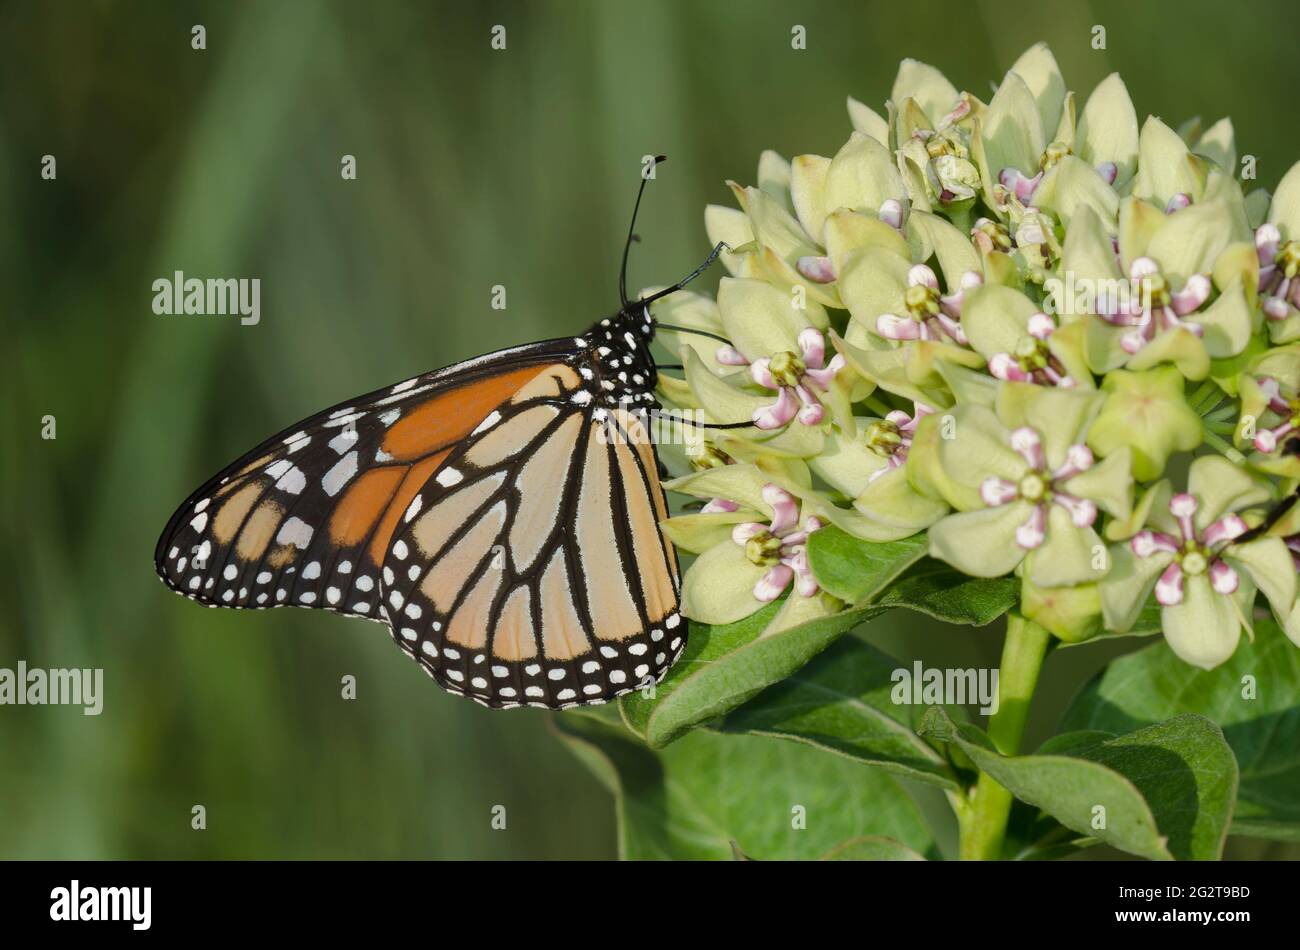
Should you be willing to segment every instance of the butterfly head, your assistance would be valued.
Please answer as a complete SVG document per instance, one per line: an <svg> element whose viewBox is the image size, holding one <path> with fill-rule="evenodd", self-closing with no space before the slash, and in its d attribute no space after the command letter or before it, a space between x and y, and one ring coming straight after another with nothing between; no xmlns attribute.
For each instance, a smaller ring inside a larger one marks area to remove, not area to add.
<svg viewBox="0 0 1300 950"><path fill-rule="evenodd" d="M584 361L591 372L591 381L598 401L611 406L650 407L658 403L654 394L657 383L657 371L650 347L655 334L655 323L648 306L638 302L633 302L612 316L598 322L581 338L586 352Z"/></svg>

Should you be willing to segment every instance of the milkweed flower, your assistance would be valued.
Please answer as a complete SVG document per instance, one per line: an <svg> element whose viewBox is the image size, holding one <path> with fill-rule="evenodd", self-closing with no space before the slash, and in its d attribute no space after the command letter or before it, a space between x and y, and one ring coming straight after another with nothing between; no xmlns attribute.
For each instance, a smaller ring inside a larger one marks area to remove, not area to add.
<svg viewBox="0 0 1300 950"><path fill-rule="evenodd" d="M800 519L799 504L793 496L779 487L769 483L762 488L763 499L773 511L770 522L743 522L732 529L732 541L744 549L745 557L753 564L768 569L753 586L753 595L759 602L768 602L780 596L792 583L800 596L809 597L817 593L818 585L809 568L806 546L810 533L822 527L820 520L814 517Z"/></svg>
<svg viewBox="0 0 1300 950"><path fill-rule="evenodd" d="M958 288L950 294L941 294L938 280L932 269L922 263L909 269L907 280L908 288L905 295L906 311L902 316L891 313L882 314L876 318L876 331L880 336L897 341L921 339L928 340L946 337L960 345L966 345L968 341L960 323L963 300L967 292L983 283L982 275L972 270L962 274Z"/></svg>
<svg viewBox="0 0 1300 950"><path fill-rule="evenodd" d="M1048 47L1039 43L1017 59L986 101L954 85L934 66L904 59L883 109L849 98L850 134L832 155L762 153L752 186L729 181L736 207L709 206L704 217L709 239L729 244L716 301L687 293L666 321L719 336L681 340L685 379L662 377L661 396L719 423L752 422L717 436L726 462L668 485L703 500L701 509L665 520L664 533L697 558L683 584L688 614L716 624L750 616L763 602L780 601L779 624L836 607L816 576L823 526L872 544L924 535L927 553L969 577L1016 577L1022 614L1067 642L1129 631L1148 594L1164 616L1171 646L1190 662L1210 667L1231 651L1260 591L1300 644L1294 577L1282 578L1280 553L1300 552L1300 520L1254 538L1264 504L1300 482L1300 455L1283 449L1300 435L1300 162L1270 195L1235 179L1237 159L1230 120L1171 128L1156 116L1140 120L1121 77L1110 75L1085 98L1070 92ZM1164 472L1179 471L1195 451L1186 491L1174 497Z"/></svg>
<svg viewBox="0 0 1300 950"><path fill-rule="evenodd" d="M809 565L806 545L810 536L825 523L809 511L794 494L769 480L769 476L751 463L739 463L692 474L668 483L669 489L709 500L701 512L678 515L662 523L665 532L679 548L698 555L683 579L683 608L689 617L705 623L729 623L740 620L781 597L787 598L774 622L773 630L833 611L835 605L823 596Z"/></svg>
<svg viewBox="0 0 1300 950"><path fill-rule="evenodd" d="M751 416L759 429L775 429L786 425L796 418L804 425L818 425L825 417L825 410L817 396L829 390L835 376L845 365L844 357L836 355L828 363L825 358L825 338L821 331L809 326L799 333L797 338L798 354L787 350L750 362L735 346L728 345L719 349L716 360L724 366L748 366L752 379L761 387L779 392L775 403L755 409Z"/></svg>
<svg viewBox="0 0 1300 950"><path fill-rule="evenodd" d="M1000 414L980 405L954 409L955 437L926 448L922 457L956 511L929 529L930 554L975 577L997 577L1025 564L1025 573L1035 584L1046 587L1079 584L1099 579L1105 573L1094 552L1103 545L1093 526L1101 510L1125 518L1131 506L1132 486L1128 452L1120 452L1099 463L1085 443L1086 430L1098 411L1101 395L1077 390L1041 388L1022 383L1005 385L1024 387L1005 402Z"/></svg>
<svg viewBox="0 0 1300 950"><path fill-rule="evenodd" d="M1290 616L1296 599L1296 571L1286 544L1277 537L1263 537L1238 543L1249 527L1239 512L1268 501L1273 492L1221 456L1204 456L1191 464L1187 491L1170 496L1166 506L1153 505L1147 528L1127 542L1111 546L1112 568L1101 584L1103 612L1108 628L1123 632L1131 627L1148 596L1153 593L1160 608L1162 630L1172 650L1187 662L1208 670L1227 660L1236 649L1242 626L1248 625L1256 590L1263 593L1282 623Z"/></svg>

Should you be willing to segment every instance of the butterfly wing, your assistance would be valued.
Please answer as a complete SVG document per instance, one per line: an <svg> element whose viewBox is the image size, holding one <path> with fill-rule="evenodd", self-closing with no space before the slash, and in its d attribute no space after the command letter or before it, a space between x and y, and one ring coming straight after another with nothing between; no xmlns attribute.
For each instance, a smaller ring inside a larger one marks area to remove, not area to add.
<svg viewBox="0 0 1300 950"><path fill-rule="evenodd" d="M315 607L381 621L379 579L381 564L401 512L455 446L495 409L558 357L574 352L573 340L558 340L509 349L407 380L328 409L269 439L206 483L175 512L160 538L155 553L156 572L171 589L213 607L262 608L284 605Z"/></svg>
<svg viewBox="0 0 1300 950"><path fill-rule="evenodd" d="M621 410L597 408L598 394L571 365L557 364L546 369L492 414L447 459L410 500L382 565L385 605L395 641L444 687L496 708L528 703L550 707L599 703L661 677L683 648L686 630L677 611L679 582L674 552L657 525L667 512L650 437L638 416Z"/></svg>

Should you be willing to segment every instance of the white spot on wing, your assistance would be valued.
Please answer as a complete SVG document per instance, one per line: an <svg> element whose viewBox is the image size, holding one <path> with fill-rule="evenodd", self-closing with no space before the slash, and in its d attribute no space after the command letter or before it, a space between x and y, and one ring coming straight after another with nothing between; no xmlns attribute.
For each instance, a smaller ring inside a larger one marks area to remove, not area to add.
<svg viewBox="0 0 1300 950"><path fill-rule="evenodd" d="M349 449L357 441L358 435L355 429L345 429L327 443L337 454L341 455Z"/></svg>
<svg viewBox="0 0 1300 950"><path fill-rule="evenodd" d="M292 516L284 522L276 538L277 543L284 544L291 544L301 549L306 549L310 543L314 529L296 516Z"/></svg>
<svg viewBox="0 0 1300 950"><path fill-rule="evenodd" d="M473 430L471 434L476 435L490 428L501 420L500 411L494 410Z"/></svg>
<svg viewBox="0 0 1300 950"><path fill-rule="evenodd" d="M444 487L451 487L463 480L463 476L461 472L456 469L444 466L436 473L435 480Z"/></svg>
<svg viewBox="0 0 1300 950"><path fill-rule="evenodd" d="M356 473L358 468L358 455L356 451L352 451L339 460L326 474L322 479L322 488L331 498L338 493Z"/></svg>

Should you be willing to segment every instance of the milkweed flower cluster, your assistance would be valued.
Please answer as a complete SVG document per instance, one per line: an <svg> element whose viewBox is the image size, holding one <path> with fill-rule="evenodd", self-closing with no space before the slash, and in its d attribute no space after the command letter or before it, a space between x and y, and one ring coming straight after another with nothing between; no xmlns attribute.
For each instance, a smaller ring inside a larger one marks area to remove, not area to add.
<svg viewBox="0 0 1300 950"><path fill-rule="evenodd" d="M1149 629L1154 616L1173 651L1207 670L1228 660L1260 611L1270 610L1297 644L1296 571L1300 521L1291 515L1254 531L1300 480L1300 456L1288 448L1300 425L1300 163L1270 193L1238 180L1232 124L1191 121L1176 130L1152 115L1141 122L1122 79L1113 74L1084 97L1069 90L1048 47L1039 44L1020 57L986 103L926 64L905 59L882 110L848 99L851 133L835 156L762 154L754 186L729 182L736 206L709 206L704 221L709 240L727 244L718 295L679 293L654 305L661 320L713 334L681 337L683 376L662 381L664 399L719 423L752 422L751 427L714 431L697 470L667 485L705 504L665 521L667 535L694 559L684 580L684 612L703 623L730 623L784 597L770 632L845 608L818 585L810 538L828 525L864 541L884 543L926 533L929 554L967 577L1018 577L1022 612L1067 642Z"/></svg>

